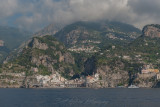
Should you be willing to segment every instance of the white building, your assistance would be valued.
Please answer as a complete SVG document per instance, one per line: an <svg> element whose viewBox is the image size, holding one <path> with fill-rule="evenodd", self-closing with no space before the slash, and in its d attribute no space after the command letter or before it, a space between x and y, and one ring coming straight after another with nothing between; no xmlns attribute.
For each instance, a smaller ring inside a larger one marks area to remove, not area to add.
<svg viewBox="0 0 160 107"><path fill-rule="evenodd" d="M160 80L160 73L158 73L156 77L157 77L157 80Z"/></svg>

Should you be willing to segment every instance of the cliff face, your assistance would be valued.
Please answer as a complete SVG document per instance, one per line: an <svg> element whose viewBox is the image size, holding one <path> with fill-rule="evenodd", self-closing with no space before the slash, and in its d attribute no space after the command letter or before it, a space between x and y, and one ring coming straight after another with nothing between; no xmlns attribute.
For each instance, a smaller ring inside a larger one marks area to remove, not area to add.
<svg viewBox="0 0 160 107"><path fill-rule="evenodd" d="M108 42L111 44L108 45L103 42L107 42L105 38L108 40L115 40L117 37L120 42L119 36L126 38L125 36L132 34L130 30L122 32L125 29L118 30L118 27L111 27L105 24L99 25L91 23L77 23L66 27L53 36L34 37L28 44L19 54L15 59L7 63L2 65L0 69L0 86L3 87L18 87L25 84L34 84L34 81L38 81L40 83L43 79L44 84L51 85L58 85L79 84L85 83L87 87L96 87L100 88L105 87L105 88L109 87L126 86L133 84L142 87L153 87L159 80L157 76L159 72L155 73L154 71L160 68L160 37L159 32L160 30L159 25L149 25L144 27L142 36L141 36L136 39L135 38L131 40L127 39L131 42L125 45L120 45L116 43ZM141 71L145 70L149 70L153 71L145 74ZM67 48L61 43L54 38L55 37L61 41L67 46ZM114 37L111 33L115 33ZM90 50L90 48L97 50ZM116 36L117 32L119 34Z"/></svg>
<svg viewBox="0 0 160 107"><path fill-rule="evenodd" d="M144 74L140 74L138 73L137 77L134 81L135 85L139 86L140 87L150 88L154 87L157 81L156 76L157 74L156 73Z"/></svg>
<svg viewBox="0 0 160 107"><path fill-rule="evenodd" d="M3 65L1 69L0 68L1 73L0 77L1 81L0 82L1 86L5 86L5 85L9 87L15 84L15 87L19 86L23 84L27 81L33 82L30 77L32 77L32 78L37 75L44 75L61 74L61 76L66 78L69 79L75 74L75 67L76 69L75 61L74 57L67 51L63 45L54 38L51 36L45 36L43 37L34 37L28 45L22 51L19 56L14 59L14 60L7 63ZM24 76L20 77L22 76L13 76L17 74L22 75ZM15 83L13 84L11 83L11 80L17 81L12 83Z"/></svg>
<svg viewBox="0 0 160 107"><path fill-rule="evenodd" d="M136 39L127 46L123 47L119 46L115 46L113 49L113 46L102 52L94 56L96 60L93 62L96 64L96 68L93 69L95 70L90 69L90 72L97 72L99 73L101 78L101 82L96 82L95 84L91 84L88 86L97 87L95 86L110 87L115 87L119 85L127 86L128 85L132 84L136 85L140 87L154 87L155 85L159 80L156 76L160 74L157 72L144 73L141 71L150 69L155 70L160 70L160 66L159 68L160 62L160 50L159 52L160 44L160 38L159 40L160 34L160 29L159 25L148 25L144 27L142 36ZM92 68L94 67L89 67Z"/></svg>
<svg viewBox="0 0 160 107"><path fill-rule="evenodd" d="M129 85L129 81L130 79L129 72L125 68L128 66L119 58L115 58L115 56L109 57L106 53L102 55L101 54L97 55L96 55L90 59L91 60L86 61L85 66L85 70L84 72L91 75L97 73L99 74L99 81L98 81L94 83L87 84L88 87L92 87L96 88L94 87L102 88L102 87L106 88L111 87L113 88L119 86L127 86Z"/></svg>
<svg viewBox="0 0 160 107"><path fill-rule="evenodd" d="M52 72L53 73L57 71L59 71L59 73L65 73L65 69L70 69L71 72L67 72L69 73L65 75L71 76L75 75L74 74L72 66L75 64L74 57L70 54L72 53L67 52L67 51L63 45L64 44L59 43L56 39L50 36L46 36L42 37L38 37L34 38L33 39L27 48L30 48L31 52L29 50L29 52L31 55L31 64L36 65L38 68L41 65L48 68L48 72Z"/></svg>
<svg viewBox="0 0 160 107"><path fill-rule="evenodd" d="M160 25L156 25L152 24L154 25L148 25L144 27L143 31L143 35L148 37L155 38L153 37L158 37L159 39L160 35Z"/></svg>
<svg viewBox="0 0 160 107"><path fill-rule="evenodd" d="M111 70L111 69L110 67L106 65L107 66L104 66L98 67L96 73L97 71L100 75L100 77L102 77L101 83L101 87L106 87L104 88L111 87L124 86L128 86L129 76L127 71L122 70L118 69L120 70L116 69L118 70Z"/></svg>
<svg viewBox="0 0 160 107"><path fill-rule="evenodd" d="M160 44L160 25L156 24L152 24L150 25L146 25L143 29L142 33L143 33L141 37L136 40L135 42L133 47L131 45L132 51L135 50L134 53L140 55L140 58L138 58L142 61L140 61L143 66L141 67L141 71L148 68L142 67L148 65L153 65L149 68L152 69L156 69L160 70L159 63L160 65L159 59L160 61L160 54L159 56L160 50L159 52ZM139 73L137 74L135 80L134 78L134 82L137 86L142 87L156 87L157 82L159 82L159 78L158 80L157 75L159 75L159 73L155 73L153 72L151 73L145 73L147 74Z"/></svg>

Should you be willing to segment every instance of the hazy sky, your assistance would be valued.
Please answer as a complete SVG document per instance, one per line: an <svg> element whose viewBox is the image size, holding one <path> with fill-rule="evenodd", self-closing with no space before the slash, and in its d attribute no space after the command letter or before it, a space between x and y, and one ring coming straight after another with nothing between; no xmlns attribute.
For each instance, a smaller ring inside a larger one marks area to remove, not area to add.
<svg viewBox="0 0 160 107"><path fill-rule="evenodd" d="M91 21L98 20L113 20L128 23L134 25L139 28L142 28L144 25L154 23L160 24L160 0L0 0L0 25L7 25L19 27L28 30L33 31L37 31L39 30L45 26L51 23L65 23L67 24L72 23L76 21L85 20Z"/></svg>

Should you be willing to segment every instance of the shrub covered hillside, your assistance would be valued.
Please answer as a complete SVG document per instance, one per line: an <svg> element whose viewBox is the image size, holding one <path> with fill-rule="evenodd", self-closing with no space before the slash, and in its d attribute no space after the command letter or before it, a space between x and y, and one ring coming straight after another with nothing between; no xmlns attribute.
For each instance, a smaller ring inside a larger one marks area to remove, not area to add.
<svg viewBox="0 0 160 107"><path fill-rule="evenodd" d="M156 74L153 72L159 73L156 71L160 70L160 31L158 27L157 26L159 25L148 25L144 27L144 28L142 36L139 37L132 42L127 45L129 46L122 47L124 46L109 47L104 51L102 51L94 56L96 67L96 69L89 71L91 72L95 72L95 71L100 73L103 80L108 79L110 80L110 84L114 85L115 82L112 81L114 81L113 74L117 74L117 78L119 75L122 78L119 81L121 85L129 84L135 84L141 87L153 87L158 80L157 81ZM142 70L143 71L146 71L144 70L151 72L149 73L143 74ZM106 83L102 85L106 86Z"/></svg>
<svg viewBox="0 0 160 107"><path fill-rule="evenodd" d="M55 73L59 73L61 76L66 78L67 79L71 79L75 75L81 73L78 71L80 71L76 63L75 64L75 60L71 53L67 51L63 44L57 41L54 37L50 36L45 36L41 37L34 37L30 43L27 45L19 55L19 56L13 59L14 60L2 65L1 72L2 74L9 73L24 73L26 78L27 76L42 75L50 75Z"/></svg>
<svg viewBox="0 0 160 107"><path fill-rule="evenodd" d="M100 21L98 22L77 22L70 25L66 26L61 30L54 35L58 40L64 43L66 47L75 52L79 52L94 53L102 49L105 49L106 46L113 45L123 45L123 46L127 43L131 42L132 41L141 35L141 31L133 26L131 25L126 24L118 22Z"/></svg>
<svg viewBox="0 0 160 107"><path fill-rule="evenodd" d="M34 37L23 50L19 53L17 57L5 64L0 67L0 85L4 86L8 85L9 86L20 86L23 84L29 83L33 85L34 80L41 84L40 77L43 82L44 80L43 85L47 85L47 87L61 85L68 87L68 84L75 84L82 85L88 87L111 87L124 86L126 87L132 84L134 84L140 87L152 87L157 86L156 84L160 83L160 78L158 78L160 67L160 32L159 25L149 25L145 26L142 32L142 36L139 36L139 32L135 33L136 29L132 27L126 29L123 24L119 23L115 26L116 23L102 23L78 22L68 26L63 29L56 34L51 36ZM118 38L120 34L123 34L123 37L127 37L131 39L122 39ZM106 34L108 36L103 35L106 29L111 32ZM110 40L109 45L105 39ZM117 31L118 36L113 36ZM54 38L58 38L61 42L58 41ZM135 34L133 40L133 35L130 34ZM100 39L105 38L104 41ZM112 35L109 34L112 32Z"/></svg>

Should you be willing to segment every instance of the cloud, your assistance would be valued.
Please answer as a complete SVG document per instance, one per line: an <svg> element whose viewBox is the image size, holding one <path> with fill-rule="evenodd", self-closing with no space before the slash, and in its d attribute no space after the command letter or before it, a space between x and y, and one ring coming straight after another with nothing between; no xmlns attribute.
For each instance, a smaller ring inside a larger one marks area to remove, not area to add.
<svg viewBox="0 0 160 107"><path fill-rule="evenodd" d="M152 23L160 23L159 19L160 15L159 13L160 9L159 4L160 6L160 1L158 0L26 0L1 0L0 9L0 23L10 24L7 19L14 19L12 22L14 25L27 30L37 31L44 27L45 26L51 23L61 23L68 24L72 23L76 21L86 20L90 21L101 20L113 20L127 23L135 25L137 27L142 28L144 25ZM16 15L16 14L20 14L18 17L14 18L12 17Z"/></svg>
<svg viewBox="0 0 160 107"><path fill-rule="evenodd" d="M0 4L0 18L6 17L14 14L14 13L17 9L16 6L17 8L18 2L17 0L2 0Z"/></svg>
<svg viewBox="0 0 160 107"><path fill-rule="evenodd" d="M139 15L144 14L152 14L153 15L158 13L160 9L160 1L158 0L130 0L128 3L132 8L134 11L135 12L139 14Z"/></svg>
<svg viewBox="0 0 160 107"><path fill-rule="evenodd" d="M132 10L133 12L136 16L134 17L134 21L132 22L131 23L138 27L142 28L144 25L149 24L160 24L160 19L159 21L160 16L159 11L160 13L160 1L158 0L129 0L128 3L128 4Z"/></svg>

